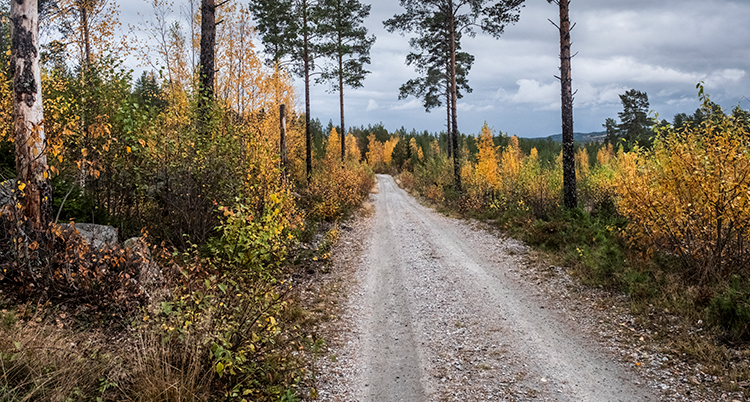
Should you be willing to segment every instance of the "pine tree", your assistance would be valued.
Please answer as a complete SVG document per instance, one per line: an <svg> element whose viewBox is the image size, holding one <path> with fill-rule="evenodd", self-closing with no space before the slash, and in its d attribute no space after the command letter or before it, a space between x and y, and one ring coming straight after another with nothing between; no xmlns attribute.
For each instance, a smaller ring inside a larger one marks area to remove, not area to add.
<svg viewBox="0 0 750 402"><path fill-rule="evenodd" d="M250 3L249 8L256 21L256 27L260 34L271 62L275 65L282 64L284 57L289 57L293 70L300 76L304 78L305 94L306 171L308 179L312 173L312 156L310 82L311 75L314 68L314 60L316 53L315 41L318 22L317 18L320 14L316 12L317 4L310 0L257 0Z"/></svg>
<svg viewBox="0 0 750 402"><path fill-rule="evenodd" d="M448 40L447 54L448 76L450 84L449 94L451 111L451 126L449 130L453 150L454 172L454 181L456 190L461 193L461 186L460 165L458 147L458 134L457 111L458 87L457 55L462 35L474 36L478 29L497 38L503 33L506 25L516 22L519 17L519 13L524 0L501 0L497 1L481 0L401 0L400 4L405 9L405 13L396 15L383 23L389 31L412 32L416 33L420 38L433 33L427 28L434 25L442 16L444 20L443 26Z"/></svg>
<svg viewBox="0 0 750 402"><path fill-rule="evenodd" d="M361 88L366 75L371 73L364 69L364 65L370 64L369 52L375 40L375 36L368 36L367 30L363 25L364 21L370 14L371 5L364 5L358 0L323 0L318 11L319 15L317 28L322 40L319 49L321 55L333 60L332 64L324 67L319 81L332 83L333 90L339 92L340 104L340 111L341 161L345 161L345 133L344 87Z"/></svg>
<svg viewBox="0 0 750 402"><path fill-rule="evenodd" d="M408 81L400 87L399 99L405 99L409 96L414 96L423 100L423 105L426 111L430 112L433 108L442 106L445 100L447 119L447 129L450 133L451 123L451 100L450 59L448 55L449 42L444 15L436 15L435 18L430 18L423 22L428 25L422 28L430 33L410 40L410 45L413 50L406 58L406 64L414 67L417 72L423 76ZM473 55L465 52L459 52L456 58L457 64L456 68L457 72L458 98L463 98L463 92L471 93L473 89L469 86L467 76L475 59ZM448 152L450 158L452 155L452 147L449 140ZM386 27L391 30L391 25ZM457 49L460 50L460 42Z"/></svg>
<svg viewBox="0 0 750 402"><path fill-rule="evenodd" d="M216 5L215 0L202 0L201 7L201 29L200 52L199 65L200 83L199 92L200 90L199 108L201 129L205 131L208 120L209 109L214 99L215 67L216 27Z"/></svg>
<svg viewBox="0 0 750 402"><path fill-rule="evenodd" d="M619 113L620 123L618 126L618 130L621 135L626 141L628 145L632 145L637 142L643 145L648 145L650 129L653 125L653 121L648 117L649 107L649 102L647 93L632 89L619 96L623 106L623 111Z"/></svg>

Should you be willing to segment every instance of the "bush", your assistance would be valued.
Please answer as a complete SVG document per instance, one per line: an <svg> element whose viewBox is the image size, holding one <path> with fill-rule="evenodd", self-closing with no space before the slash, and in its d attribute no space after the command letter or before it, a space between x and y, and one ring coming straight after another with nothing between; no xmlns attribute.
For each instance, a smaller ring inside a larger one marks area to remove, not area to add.
<svg viewBox="0 0 750 402"><path fill-rule="evenodd" d="M728 338L735 341L743 340L746 341L750 340L750 281L745 282L738 276L734 276L731 286L723 293L714 298L707 309L707 313L710 319L713 324L723 328Z"/></svg>
<svg viewBox="0 0 750 402"><path fill-rule="evenodd" d="M617 187L620 197L617 207L618 211L629 219L628 233L633 242L650 251L661 250L679 257L687 275L700 283L721 282L735 274L745 273L750 263L750 152L747 141L749 134L744 123L722 113L714 115L696 127L675 128L667 126L656 138L652 151L636 150L633 158L625 158ZM704 109L709 107L709 101L705 98Z"/></svg>
<svg viewBox="0 0 750 402"><path fill-rule="evenodd" d="M320 220L333 221L341 218L356 208L369 193L375 183L373 174L366 166L358 163L348 163L342 168L340 162L328 161L320 168L315 171L305 191L303 204L313 220Z"/></svg>
<svg viewBox="0 0 750 402"><path fill-rule="evenodd" d="M136 311L146 301L147 296L138 282L145 256L119 246L106 247L99 249L92 247L71 227L64 228L53 224L45 233L26 233L9 220L0 217L0 231L7 234L0 239L0 284L7 290L6 297L13 297L16 302L42 299L70 305L86 305L90 311L102 314L109 319L122 318Z"/></svg>

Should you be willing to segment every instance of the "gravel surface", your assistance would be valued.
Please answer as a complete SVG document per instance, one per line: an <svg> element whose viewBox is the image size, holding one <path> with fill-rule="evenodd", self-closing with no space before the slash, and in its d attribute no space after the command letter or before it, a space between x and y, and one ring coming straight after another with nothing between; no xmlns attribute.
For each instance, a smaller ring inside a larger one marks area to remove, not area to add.
<svg viewBox="0 0 750 402"><path fill-rule="evenodd" d="M676 373L660 369L666 356L647 352L636 342L627 345L621 340L624 329L628 338L639 333L627 323L633 319L623 312L606 314L598 304L605 296L586 297L561 268L533 265L525 244L496 235L481 224L447 218L423 206L398 187L390 176L379 175L379 192L370 196L375 212L359 218L345 230L333 255L333 267L327 282L343 284L338 319L321 324L319 331L327 340L328 350L317 362L319 401L572 401L743 400L738 396L709 393L707 398Z"/></svg>

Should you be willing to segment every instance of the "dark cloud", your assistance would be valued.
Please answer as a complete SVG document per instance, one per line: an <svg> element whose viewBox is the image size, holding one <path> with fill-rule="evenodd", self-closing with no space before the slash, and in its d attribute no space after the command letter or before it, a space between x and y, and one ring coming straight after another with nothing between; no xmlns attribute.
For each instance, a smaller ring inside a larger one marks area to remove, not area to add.
<svg viewBox="0 0 750 402"><path fill-rule="evenodd" d="M675 113L694 111L698 106L696 84L703 80L713 100L728 108L741 104L750 109L750 101L743 100L743 96L750 98L750 27L746 20L750 12L750 2L745 0L698 1L694 0L572 0L570 18L578 24L573 32L573 51L579 54L573 61L574 87L578 89L575 108L576 131L599 131L606 117L615 117L621 108L618 96L631 87L648 92L652 109L662 117L670 120ZM458 121L461 130L468 133L478 132L485 121L497 130L525 136L544 136L560 132L559 84L554 77L558 72L558 33L548 20L558 18L557 7L545 1L530 0L523 9L519 23L508 28L500 41L482 35L464 39L463 48L477 57L469 78L474 91L462 99ZM408 51L408 37L386 33L381 22L402 11L397 0L379 0L372 3L372 16L366 25L378 39L372 51L372 66L364 88L347 92L346 104L348 125L365 125L382 121L391 131L401 127L440 131L445 125L445 111L438 109L429 114L413 99L398 101L398 87L416 74L403 63ZM338 98L323 85L313 88L313 115L325 122L338 120ZM147 3L130 0L121 4L124 22L136 23L135 11L149 9Z"/></svg>

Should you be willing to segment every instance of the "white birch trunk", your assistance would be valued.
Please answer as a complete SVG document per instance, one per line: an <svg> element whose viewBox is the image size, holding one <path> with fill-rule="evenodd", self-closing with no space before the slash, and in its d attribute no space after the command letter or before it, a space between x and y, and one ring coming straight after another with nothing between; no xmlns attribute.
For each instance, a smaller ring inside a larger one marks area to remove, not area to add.
<svg viewBox="0 0 750 402"><path fill-rule="evenodd" d="M47 161L45 153L45 135L43 127L42 88L39 60L38 13L37 0L11 0L10 12L12 26L11 67L13 75L13 94L17 177L21 191L22 212L31 228L35 230L45 230L48 222L51 202L51 188L47 179Z"/></svg>

